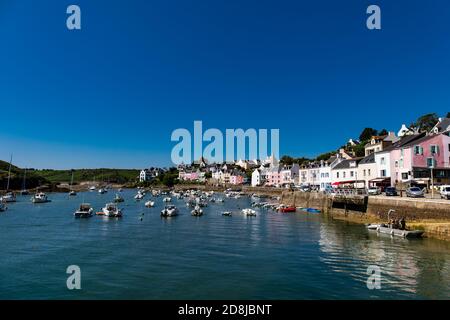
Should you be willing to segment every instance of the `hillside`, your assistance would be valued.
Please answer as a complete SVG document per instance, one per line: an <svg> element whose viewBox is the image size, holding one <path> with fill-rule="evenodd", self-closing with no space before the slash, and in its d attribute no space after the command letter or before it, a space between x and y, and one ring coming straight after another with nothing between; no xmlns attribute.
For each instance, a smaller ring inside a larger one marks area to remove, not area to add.
<svg viewBox="0 0 450 320"><path fill-rule="evenodd" d="M123 184L131 182L135 182L138 180L139 170L133 169L109 169L104 168L100 169L80 169L74 170L74 183L78 183L86 181L93 181L109 183L116 183ZM53 185L62 182L70 182L71 178L71 170L55 170L47 169L43 170L27 169L26 176L26 188L30 189L44 185ZM19 190L22 188L25 170L16 166L12 165L11 172L10 189ZM0 190L6 189L7 183L9 163L5 161L0 160Z"/></svg>
<svg viewBox="0 0 450 320"><path fill-rule="evenodd" d="M134 182L138 180L139 170L133 169L111 169L104 168L100 169L78 169L74 170L74 183L78 183L86 181L92 181L110 183L117 183L121 184L129 182ZM71 178L71 170L49 170L37 170L36 173L48 180L52 182L70 182Z"/></svg>

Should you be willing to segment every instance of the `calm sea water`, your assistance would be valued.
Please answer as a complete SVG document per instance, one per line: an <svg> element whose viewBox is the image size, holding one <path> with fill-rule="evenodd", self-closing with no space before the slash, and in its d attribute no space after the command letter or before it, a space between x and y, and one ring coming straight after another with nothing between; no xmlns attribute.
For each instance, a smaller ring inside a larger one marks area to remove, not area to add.
<svg viewBox="0 0 450 320"><path fill-rule="evenodd" d="M378 299L450 299L450 243L431 239L413 240L395 239L370 233L363 226L325 219L322 215L302 213L282 214L257 209L257 217L246 217L237 213L230 217L221 216L223 210L237 211L250 205L250 198L228 199L222 204L209 204L203 217L192 217L181 199L173 201L181 210L179 217L161 219L159 214L163 205L161 197L156 199L156 208L144 208L144 202L137 203L133 200L134 190L127 190L122 193L126 201L122 205L125 216L119 220L95 216L88 219L74 219L72 214L81 201L90 202L97 211L114 197L114 191L101 195L96 192L83 193L73 198L63 194L50 194L51 203L32 205L28 197L20 197L18 203L10 204L8 212L0 214L0 299ZM81 269L81 290L68 290L66 286L68 265L78 265ZM367 290L367 267L374 264L381 268L381 290Z"/></svg>

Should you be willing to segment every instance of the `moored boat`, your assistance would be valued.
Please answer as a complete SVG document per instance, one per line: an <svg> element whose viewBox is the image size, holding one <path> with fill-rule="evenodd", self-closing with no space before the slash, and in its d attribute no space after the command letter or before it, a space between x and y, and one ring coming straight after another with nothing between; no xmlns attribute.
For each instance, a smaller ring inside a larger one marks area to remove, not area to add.
<svg viewBox="0 0 450 320"><path fill-rule="evenodd" d="M170 217L178 215L178 209L173 205L167 205L161 212L161 216L164 217Z"/></svg>
<svg viewBox="0 0 450 320"><path fill-rule="evenodd" d="M278 208L279 213L280 212L285 213L296 212L296 207L294 206L285 206L283 205Z"/></svg>
<svg viewBox="0 0 450 320"><path fill-rule="evenodd" d="M118 194L116 194L114 200L112 200L116 203L119 203L124 202L124 198Z"/></svg>
<svg viewBox="0 0 450 320"><path fill-rule="evenodd" d="M32 203L45 203L50 202L50 201L47 196L44 192L37 192L31 199Z"/></svg>
<svg viewBox="0 0 450 320"><path fill-rule="evenodd" d="M108 203L102 209L103 215L107 216L108 217L122 217L122 210L114 203Z"/></svg>
<svg viewBox="0 0 450 320"><path fill-rule="evenodd" d="M202 216L203 214L203 210L199 207L201 206L197 206L194 208L195 209L191 211L191 215L194 216Z"/></svg>
<svg viewBox="0 0 450 320"><path fill-rule="evenodd" d="M79 208L74 213L74 217L79 218L87 218L92 216L93 214L93 209L90 204L86 203L82 203Z"/></svg>
<svg viewBox="0 0 450 320"><path fill-rule="evenodd" d="M232 216L232 212L230 211L225 211L221 213L223 214L221 215L226 216Z"/></svg>
<svg viewBox="0 0 450 320"><path fill-rule="evenodd" d="M248 208L247 209L243 209L242 212L247 216L256 216L256 211L252 209Z"/></svg>
<svg viewBox="0 0 450 320"><path fill-rule="evenodd" d="M154 206L155 202L153 201L148 201L145 203L145 207L149 208Z"/></svg>

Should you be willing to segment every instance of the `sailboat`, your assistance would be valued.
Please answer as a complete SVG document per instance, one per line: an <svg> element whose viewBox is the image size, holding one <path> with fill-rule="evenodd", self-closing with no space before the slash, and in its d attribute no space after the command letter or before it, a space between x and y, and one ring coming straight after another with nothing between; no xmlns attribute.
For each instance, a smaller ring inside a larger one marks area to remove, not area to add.
<svg viewBox="0 0 450 320"><path fill-rule="evenodd" d="M26 188L26 176L27 170L25 167L24 172L24 176L23 180L22 189L20 193L22 195L29 195L29 191Z"/></svg>
<svg viewBox="0 0 450 320"><path fill-rule="evenodd" d="M10 192L9 190L10 184L11 171L12 163L12 154L9 165L8 176L7 184L6 193L1 199L2 202L16 202L16 196L14 192Z"/></svg>
<svg viewBox="0 0 450 320"><path fill-rule="evenodd" d="M74 173L72 169L71 181L70 185L70 189L69 196L76 196L77 193L72 189L73 183L73 179Z"/></svg>

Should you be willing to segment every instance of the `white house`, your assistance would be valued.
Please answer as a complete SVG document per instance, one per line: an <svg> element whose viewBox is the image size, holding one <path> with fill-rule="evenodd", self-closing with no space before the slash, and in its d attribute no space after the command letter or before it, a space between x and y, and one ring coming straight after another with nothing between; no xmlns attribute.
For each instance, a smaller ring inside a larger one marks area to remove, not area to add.
<svg viewBox="0 0 450 320"><path fill-rule="evenodd" d="M265 176L261 173L263 172L261 171L265 169L258 168L253 171L251 179L251 183L252 187L260 186L264 184L265 182Z"/></svg>

